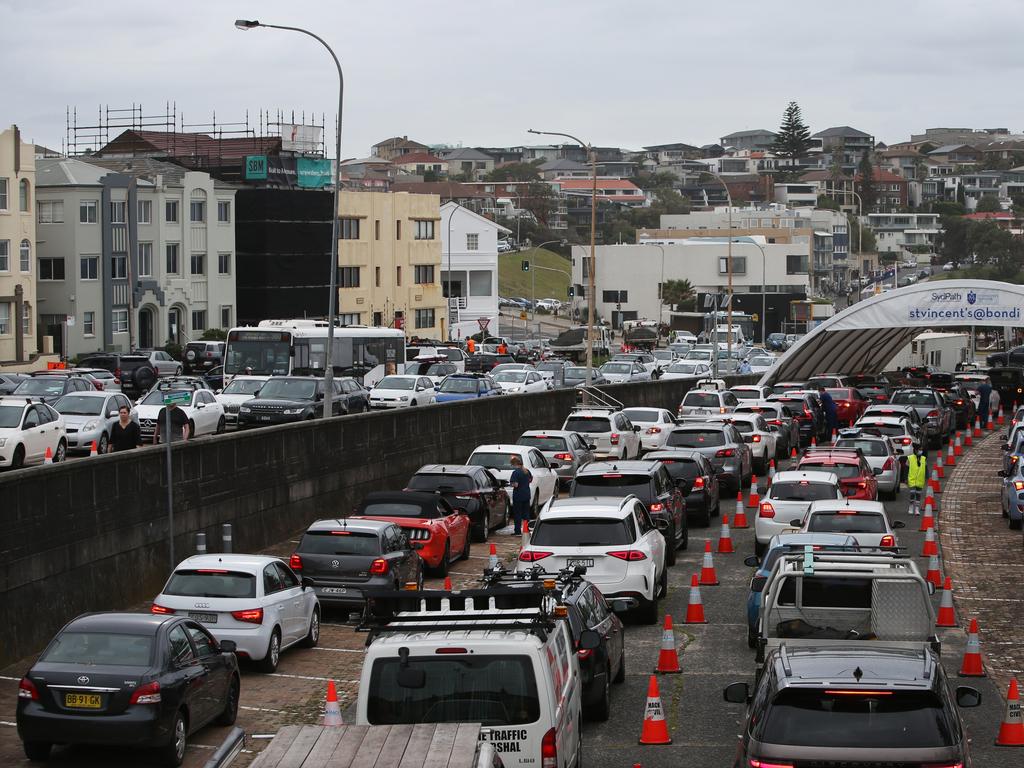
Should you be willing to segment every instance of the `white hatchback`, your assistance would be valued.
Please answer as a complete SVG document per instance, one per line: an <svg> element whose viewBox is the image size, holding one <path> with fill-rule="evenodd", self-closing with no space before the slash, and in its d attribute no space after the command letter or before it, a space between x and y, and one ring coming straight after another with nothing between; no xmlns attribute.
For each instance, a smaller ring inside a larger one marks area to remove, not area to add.
<svg viewBox="0 0 1024 768"><path fill-rule="evenodd" d="M436 390L432 379L428 376L406 375L387 375L372 387L369 398L370 407L376 409L389 409L432 404L436 402Z"/></svg>
<svg viewBox="0 0 1024 768"><path fill-rule="evenodd" d="M823 532L847 534L853 536L860 547L896 548L900 545L894 529L906 526L902 521L889 522L883 503L878 501L846 499L844 500L826 500L813 502L800 528L801 533L819 533Z"/></svg>
<svg viewBox="0 0 1024 768"><path fill-rule="evenodd" d="M843 499L838 477L832 472L790 470L777 473L765 495L761 500L755 522L755 555L762 557L773 535L794 531L798 526L791 525L793 520L803 518L814 501Z"/></svg>
<svg viewBox="0 0 1024 768"><path fill-rule="evenodd" d="M152 614L183 614L202 624L220 641L231 640L236 643L238 655L256 661L261 671L273 672L277 667L281 651L298 643L310 648L317 644L320 632L320 605L313 588L302 582L282 560L273 557L241 554L195 555L179 563L151 607Z"/></svg>
<svg viewBox="0 0 1024 768"><path fill-rule="evenodd" d="M557 495L558 483L557 471L551 468L548 461L538 449L530 446L511 444L493 444L478 446L466 461L467 465L482 466L490 470L492 475L499 480L509 481L512 473L511 458L516 455L522 460L524 468L532 474L531 489L531 509L539 509ZM508 485L505 490L511 500L513 489Z"/></svg>

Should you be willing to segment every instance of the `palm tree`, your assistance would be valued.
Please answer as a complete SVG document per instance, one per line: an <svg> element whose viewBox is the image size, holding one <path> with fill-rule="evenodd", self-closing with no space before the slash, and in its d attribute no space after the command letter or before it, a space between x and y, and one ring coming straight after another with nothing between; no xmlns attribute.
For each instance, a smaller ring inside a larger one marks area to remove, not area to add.
<svg viewBox="0 0 1024 768"><path fill-rule="evenodd" d="M663 286L662 300L671 307L678 311L679 305L693 301L696 295L693 287L689 280L685 279L679 280L666 280Z"/></svg>

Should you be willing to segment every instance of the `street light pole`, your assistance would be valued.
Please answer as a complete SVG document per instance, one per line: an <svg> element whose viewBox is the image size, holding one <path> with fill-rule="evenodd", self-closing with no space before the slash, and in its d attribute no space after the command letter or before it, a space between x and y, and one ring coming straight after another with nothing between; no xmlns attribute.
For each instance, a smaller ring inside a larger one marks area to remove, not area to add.
<svg viewBox="0 0 1024 768"><path fill-rule="evenodd" d="M532 286L532 293L531 298L533 302L531 309L532 322L534 326L534 330L539 334L539 325L536 320L536 301L535 274L535 268L532 257L529 258ZM531 246L531 251L541 250L544 246L556 243L564 243L565 239L558 239L556 240L546 241L536 246Z"/></svg>
<svg viewBox="0 0 1024 768"><path fill-rule="evenodd" d="M661 280L659 284L658 294L659 306L659 315L658 319L659 327L659 338L660 336L660 326L663 322L664 304L663 294L665 281L665 251L662 245L655 243L649 243L645 242L642 244L657 247L661 253Z"/></svg>
<svg viewBox="0 0 1024 768"><path fill-rule="evenodd" d="M451 289L452 281L451 248L452 241L451 234L451 226L453 217L456 212L461 207L459 203L452 201L455 206L451 211L448 218L447 227L447 239L446 243L447 247L447 298L446 296L447 310L446 314L447 322L447 332L448 340L452 341L452 316L451 307L452 293Z"/></svg>
<svg viewBox="0 0 1024 768"><path fill-rule="evenodd" d="M858 247L854 253L856 254L860 252L862 244L861 239L861 218L863 214L863 204L861 196L853 190L838 190L826 186L826 194L830 194L834 196L836 194L851 195L857 199L857 210L858 212L856 220ZM852 236L849 239L852 248ZM858 298L859 296L859 285L858 287ZM860 272L858 267L858 273Z"/></svg>
<svg viewBox="0 0 1024 768"><path fill-rule="evenodd" d="M333 415L333 347L337 298L337 282L339 239L339 201L342 123L344 95L344 77L340 63L334 51L322 38L310 31L297 27L267 24L254 20L237 19L235 23L236 28L245 31L261 27L296 32L309 36L321 44L329 53L337 69L339 85L336 139L336 154L334 168L334 187L333 200L331 258L329 283L328 328L327 346L325 351L324 394L323 418L328 418Z"/></svg>

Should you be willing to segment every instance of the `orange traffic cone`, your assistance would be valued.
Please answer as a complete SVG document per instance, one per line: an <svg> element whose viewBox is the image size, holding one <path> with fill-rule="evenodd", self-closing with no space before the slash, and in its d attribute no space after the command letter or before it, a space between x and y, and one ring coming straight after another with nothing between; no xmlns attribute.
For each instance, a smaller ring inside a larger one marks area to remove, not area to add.
<svg viewBox="0 0 1024 768"><path fill-rule="evenodd" d="M837 430L833 429L831 433L831 437L830 441L833 445L836 442L838 437Z"/></svg>
<svg viewBox="0 0 1024 768"><path fill-rule="evenodd" d="M667 613L664 620L662 640L657 667L655 672L659 674L672 674L681 672L672 623L672 618Z"/></svg>
<svg viewBox="0 0 1024 768"><path fill-rule="evenodd" d="M940 601L939 611L937 616L936 627L955 627L956 626L952 594L951 577L946 577Z"/></svg>
<svg viewBox="0 0 1024 768"><path fill-rule="evenodd" d="M975 437L981 437L982 433L980 418L976 416L974 426L973 433Z"/></svg>
<svg viewBox="0 0 1024 768"><path fill-rule="evenodd" d="M330 680L328 683L323 726L328 727L334 727L344 725L338 700L334 681Z"/></svg>
<svg viewBox="0 0 1024 768"><path fill-rule="evenodd" d="M931 489L934 493L941 493L937 469L933 467L929 481L929 485Z"/></svg>
<svg viewBox="0 0 1024 768"><path fill-rule="evenodd" d="M942 460L942 455L941 450L936 452L936 458L934 464L934 466L937 471L939 479L944 479L944 468Z"/></svg>
<svg viewBox="0 0 1024 768"><path fill-rule="evenodd" d="M44 465L49 465L53 463L53 452L51 448L47 447L45 451L44 460Z"/></svg>
<svg viewBox="0 0 1024 768"><path fill-rule="evenodd" d="M98 454L97 446L97 442L95 440L91 442L89 455L90 457L97 456Z"/></svg>
<svg viewBox="0 0 1024 768"><path fill-rule="evenodd" d="M452 583L450 577L446 576L443 583L443 589L446 591L452 591Z"/></svg>
<svg viewBox="0 0 1024 768"><path fill-rule="evenodd" d="M990 412L987 416L984 426L990 431L994 430L996 425L995 422L996 421L992 416Z"/></svg>
<svg viewBox="0 0 1024 768"><path fill-rule="evenodd" d="M937 544L934 527L930 527L926 529L926 534L922 548L921 557L926 557L936 555L938 555Z"/></svg>
<svg viewBox="0 0 1024 768"><path fill-rule="evenodd" d="M770 487L774 479L776 472L775 458L771 459L769 464L768 481L768 487Z"/></svg>
<svg viewBox="0 0 1024 768"><path fill-rule="evenodd" d="M1001 404L998 411L997 422L999 426L1005 425L1005 418L1003 408Z"/></svg>
<svg viewBox="0 0 1024 768"><path fill-rule="evenodd" d="M705 616L699 588L698 576L695 574L692 576L685 621L686 624L703 624L707 623Z"/></svg>
<svg viewBox="0 0 1024 768"><path fill-rule="evenodd" d="M655 675L651 675L648 688L647 698L645 706L642 730L638 743L642 745L653 745L672 744L669 734L662 704L658 689L657 679Z"/></svg>
<svg viewBox="0 0 1024 768"><path fill-rule="evenodd" d="M1008 691L1006 713L1002 722L995 742L996 746L1024 746L1024 721L1022 717L1021 706L1016 678L1011 678Z"/></svg>
<svg viewBox="0 0 1024 768"><path fill-rule="evenodd" d="M953 445L949 444L947 447L947 451L945 456L945 462L946 466L954 467L956 463Z"/></svg>
<svg viewBox="0 0 1024 768"><path fill-rule="evenodd" d="M733 527L738 528L748 528L748 523L742 497L742 492L738 492L735 512L733 518ZM752 492L751 496L753 499L756 495L756 492Z"/></svg>
<svg viewBox="0 0 1024 768"><path fill-rule="evenodd" d="M954 456L962 456L962 452L961 433L957 430L953 445L954 451Z"/></svg>
<svg viewBox="0 0 1024 768"><path fill-rule="evenodd" d="M759 505L760 501L758 489L758 481L756 475L752 475L749 496L747 504L748 508L756 509ZM734 519L734 527L739 527L738 523Z"/></svg>
<svg viewBox="0 0 1024 768"><path fill-rule="evenodd" d="M729 525L729 519L727 515L722 515L722 523L720 531L720 537L717 546L717 552L720 554L726 554L734 552Z"/></svg>
<svg viewBox="0 0 1024 768"><path fill-rule="evenodd" d="M489 563L488 568L492 570L496 569L498 565L498 559L496 549L496 545L491 542L489 550Z"/></svg>
<svg viewBox="0 0 1024 768"><path fill-rule="evenodd" d="M815 436L812 436L811 443L811 447L817 447L817 443L816 438Z"/></svg>
<svg viewBox="0 0 1024 768"><path fill-rule="evenodd" d="M919 531L927 531L935 528L935 522L932 504L930 502L926 501L924 513L921 516Z"/></svg>
<svg viewBox="0 0 1024 768"><path fill-rule="evenodd" d="M521 547L526 548L529 544L530 540L529 525L529 520L523 520L521 530Z"/></svg>
<svg viewBox="0 0 1024 768"><path fill-rule="evenodd" d="M926 581L933 584L936 588L940 587L942 583L942 578L940 568L939 559L937 555L931 555L929 559L928 567L925 578Z"/></svg>
<svg viewBox="0 0 1024 768"><path fill-rule="evenodd" d="M798 448L794 447L791 450L790 460L793 461L797 460L798 456L797 449Z"/></svg>
<svg viewBox="0 0 1024 768"><path fill-rule="evenodd" d="M978 636L978 626L977 619L972 619L969 626L968 638L959 676L982 677L987 676L983 667L980 651L980 644Z"/></svg>
<svg viewBox="0 0 1024 768"><path fill-rule="evenodd" d="M963 443L965 447L969 447L973 446L972 431L968 429L964 431L964 443Z"/></svg>
<svg viewBox="0 0 1024 768"><path fill-rule="evenodd" d="M712 549L710 540L705 541L705 547L701 572L699 581L700 585L707 586L712 586L720 584L714 567L712 556Z"/></svg>

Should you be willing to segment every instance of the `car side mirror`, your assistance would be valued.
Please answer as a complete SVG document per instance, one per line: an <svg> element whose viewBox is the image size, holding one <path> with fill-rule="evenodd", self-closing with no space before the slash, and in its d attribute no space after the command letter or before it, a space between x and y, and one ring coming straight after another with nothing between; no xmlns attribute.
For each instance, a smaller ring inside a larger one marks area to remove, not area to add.
<svg viewBox="0 0 1024 768"><path fill-rule="evenodd" d="M578 645L578 650L593 650L599 647L601 643L601 636L595 631L591 629L587 629L582 631L579 638Z"/></svg>
<svg viewBox="0 0 1024 768"><path fill-rule="evenodd" d="M796 519L792 519L789 523L790 526L795 527L801 527L803 524L803 518L798 518Z"/></svg>
<svg viewBox="0 0 1024 768"><path fill-rule="evenodd" d="M724 690L723 694L725 702L734 703L745 704L750 700L749 688L748 684L744 682L738 682L728 685Z"/></svg>
<svg viewBox="0 0 1024 768"><path fill-rule="evenodd" d="M198 409L201 409L206 407L206 403L200 402L201 403L197 403L195 407Z"/></svg>
<svg viewBox="0 0 1024 768"><path fill-rule="evenodd" d="M215 392L215 394L221 394L223 390L221 389L216 389Z"/></svg>
<svg viewBox="0 0 1024 768"><path fill-rule="evenodd" d="M891 523L891 527L894 529L902 529L906 527L905 522L897 520Z"/></svg>
<svg viewBox="0 0 1024 768"><path fill-rule="evenodd" d="M638 433L641 431L641 427L637 425L634 425L633 427L633 431Z"/></svg>
<svg viewBox="0 0 1024 768"><path fill-rule="evenodd" d="M982 698L981 692L971 686L958 686L956 689L956 699L957 705L963 708L972 708L980 705Z"/></svg>
<svg viewBox="0 0 1024 768"><path fill-rule="evenodd" d="M1000 470L996 472L997 476L1005 478L1009 476L1009 473L1005 470Z"/></svg>
<svg viewBox="0 0 1024 768"><path fill-rule="evenodd" d="M504 488L509 487L511 481L503 479L498 479L497 482L499 487Z"/></svg>
<svg viewBox="0 0 1024 768"><path fill-rule="evenodd" d="M556 462L552 462L548 464L549 468L553 470L557 470L561 466Z"/></svg>
<svg viewBox="0 0 1024 768"><path fill-rule="evenodd" d="M653 521L656 527L660 532L664 533L668 530L669 524L667 520L661 519L660 518Z"/></svg>
<svg viewBox="0 0 1024 768"><path fill-rule="evenodd" d="M307 588L312 588L314 585L314 581L311 577L303 576L300 581L301 585L304 589Z"/></svg>
<svg viewBox="0 0 1024 768"><path fill-rule="evenodd" d="M759 558L755 555L747 556L743 561L745 566L750 567L756 567L760 566L760 562Z"/></svg>
<svg viewBox="0 0 1024 768"><path fill-rule="evenodd" d="M228 640L222 640L218 643L221 653L235 653L237 649L236 641Z"/></svg>
<svg viewBox="0 0 1024 768"><path fill-rule="evenodd" d="M109 419L110 418L116 418L120 415L118 410L110 410L108 414Z"/></svg>
<svg viewBox="0 0 1024 768"><path fill-rule="evenodd" d="M877 476L882 474L883 470L881 467L876 467L871 471L873 471L873 475Z"/></svg>

